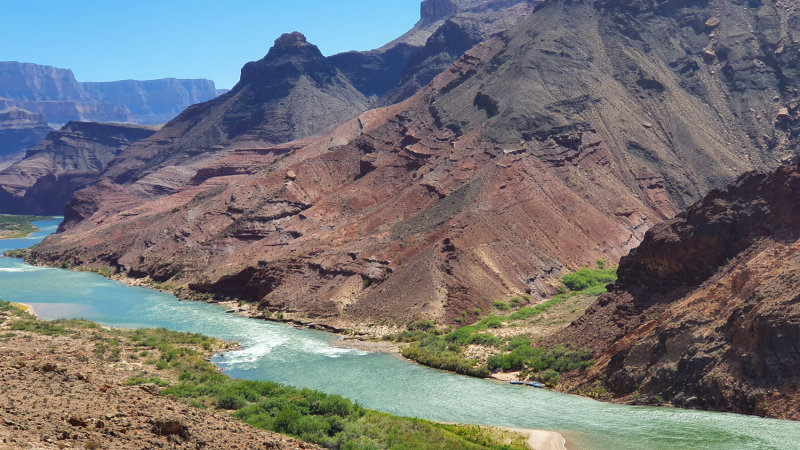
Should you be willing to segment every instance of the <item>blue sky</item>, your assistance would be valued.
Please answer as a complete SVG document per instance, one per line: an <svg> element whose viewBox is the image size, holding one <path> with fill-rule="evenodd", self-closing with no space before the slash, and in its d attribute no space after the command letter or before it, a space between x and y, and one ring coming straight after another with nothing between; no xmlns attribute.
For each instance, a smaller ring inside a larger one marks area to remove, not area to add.
<svg viewBox="0 0 800 450"><path fill-rule="evenodd" d="M405 32L418 20L420 0L250 0L244 1L176 0L1 0L0 60L15 60L72 69L78 81L106 81L124 79L151 79L167 77L213 79L219 88L230 88L238 79L240 68L244 63L264 56L276 37L285 32L300 31L326 55L352 50L366 50L379 47Z"/></svg>

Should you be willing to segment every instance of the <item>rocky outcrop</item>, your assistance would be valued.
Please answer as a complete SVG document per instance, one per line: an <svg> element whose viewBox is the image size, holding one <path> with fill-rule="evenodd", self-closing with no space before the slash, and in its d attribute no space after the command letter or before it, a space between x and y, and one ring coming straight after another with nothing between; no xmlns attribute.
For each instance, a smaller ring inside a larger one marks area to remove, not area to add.
<svg viewBox="0 0 800 450"><path fill-rule="evenodd" d="M48 132L52 131L43 115L34 113L16 108L0 109L0 170L22 158L26 149L39 142Z"/></svg>
<svg viewBox="0 0 800 450"><path fill-rule="evenodd" d="M5 448L31 448L51 450L67 448L110 448L122 450L133 450L145 448L260 448L294 450L304 449L315 450L321 447L291 437L253 427L235 418L229 413L190 406L170 395L161 395L162 388L152 383L132 385L131 380L149 379L172 384L178 384L178 374L168 370L150 371L149 366L136 361L142 351L136 344L117 346L114 355L110 345L101 346L97 343L120 338L110 333L105 335L85 329L71 328L68 332L45 334L12 329L11 323L27 323L0 311L0 329L3 333L3 352L0 356L0 382L6 391L0 399L3 415L0 421L0 440ZM192 352L204 352L198 345ZM149 348L150 355L157 351Z"/></svg>
<svg viewBox="0 0 800 450"><path fill-rule="evenodd" d="M675 218L648 231L642 244L621 260L618 283L577 321L571 325L566 339L597 349L597 363L581 384L602 385L620 398L649 403L665 402L678 406L738 412L799 420L800 399L800 346L800 312L797 276L800 247L800 166L782 167L770 174L748 173L723 190L716 190Z"/></svg>
<svg viewBox="0 0 800 450"><path fill-rule="evenodd" d="M105 124L90 122L70 122L60 129L49 133L45 139L27 151L25 158L0 172L0 212L11 213L60 214L64 206L73 193L96 182L101 172L106 168L107 164L130 144L153 135L156 130L152 127L124 124Z"/></svg>
<svg viewBox="0 0 800 450"><path fill-rule="evenodd" d="M0 108L16 107L45 115L49 123L60 124L72 121L124 122L148 124L156 124L166 122L191 105L215 98L217 94L212 80L186 80L168 79L141 81L132 80L91 83L78 83L70 70L34 64L7 61L0 63Z"/></svg>
<svg viewBox="0 0 800 450"><path fill-rule="evenodd" d="M261 127L257 134L266 142L276 144L311 135L327 127L353 117L368 107L366 100L337 68L325 59L317 47L307 42L304 35L294 32L280 36L263 60L248 63L242 68L240 80L226 98L236 102L233 109L229 110L222 119L224 129L229 137L236 137L247 132L255 132L256 125Z"/></svg>

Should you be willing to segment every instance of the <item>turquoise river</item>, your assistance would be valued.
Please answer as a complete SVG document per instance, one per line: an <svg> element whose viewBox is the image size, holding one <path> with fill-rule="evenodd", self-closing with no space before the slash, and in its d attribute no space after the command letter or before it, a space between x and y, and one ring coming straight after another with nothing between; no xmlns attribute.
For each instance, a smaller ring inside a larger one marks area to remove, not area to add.
<svg viewBox="0 0 800 450"><path fill-rule="evenodd" d="M164 327L175 330L196 332L241 343L243 349L218 355L213 360L226 374L238 378L267 380L339 394L358 401L364 406L395 414L444 421L552 430L561 431L572 448L639 449L711 448L715 449L800 448L800 423L741 415L666 408L622 406L539 389L516 386L437 371L408 362L394 355L370 353L333 346L336 336L319 331L298 329L281 324L229 315L217 305L177 300L171 295L146 288L129 287L96 274L30 266L17 259L0 258L0 299L31 304L39 316L45 319L80 317L115 327ZM30 246L56 229L59 220L36 222L41 231L26 239L0 240L0 250Z"/></svg>

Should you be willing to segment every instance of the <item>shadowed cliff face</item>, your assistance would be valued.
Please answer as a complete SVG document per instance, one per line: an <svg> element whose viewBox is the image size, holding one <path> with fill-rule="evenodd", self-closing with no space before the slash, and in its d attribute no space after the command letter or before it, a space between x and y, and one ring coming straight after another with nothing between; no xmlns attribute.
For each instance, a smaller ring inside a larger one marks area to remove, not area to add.
<svg viewBox="0 0 800 450"><path fill-rule="evenodd" d="M45 138L26 152L25 159L14 164L0 172L0 211L6 213L60 214L64 205L73 193L94 183L110 161L130 144L153 135L156 130L152 127L122 124L105 124L90 122L70 122L59 130L50 132Z"/></svg>
<svg viewBox="0 0 800 450"><path fill-rule="evenodd" d="M741 412L798 420L800 393L800 311L797 273L800 262L800 166L782 167L770 174L748 173L724 190L716 190L675 218L649 230L640 246L621 260L617 285L570 327L564 339L597 349L597 364L580 384L604 386L617 396L651 403L664 401L681 406Z"/></svg>
<svg viewBox="0 0 800 450"><path fill-rule="evenodd" d="M764 23L794 23L796 12L775 2L755 8L744 2L631 2L631 6L594 2L552 1L513 29L475 46L418 93L399 104L368 111L334 129L299 141L269 146L258 134L271 129L271 122L229 138L215 139L237 132L236 111L257 111L258 106L237 99L263 98L288 86L300 67L317 75L297 79L328 80L337 87L338 74L317 59L317 52L297 36L289 36L277 47L296 49L291 55L278 53L245 68L241 85L216 101L192 108L150 139L132 147L113 163L100 184L77 193L66 208L65 233L48 238L34 253L38 259L109 266L133 277L148 276L180 287L260 302L260 307L298 319L349 320L358 325L429 317L444 323L491 305L491 300L527 291L539 298L550 295L562 272L603 259L615 261L640 242L646 229L747 169L776 166L775 158L795 148L795 91L777 76L797 65L798 51L766 64ZM775 81L759 86L734 81L748 74L725 75L722 68L732 61L763 61L762 75ZM705 49L730 47L727 62L705 56ZM267 66L288 76L255 84ZM784 27L784 48L793 45L792 27ZM201 152L219 144L213 161ZM706 27L712 17L720 23Z"/></svg>
<svg viewBox="0 0 800 450"><path fill-rule="evenodd" d="M264 59L248 63L242 68L240 80L230 93L228 98L235 98L236 102L222 117L223 127L230 139L246 132L255 133L267 143L285 142L316 133L331 125L353 117L367 108L366 100L337 68L325 59L316 46L308 43L302 34L295 32L279 37Z"/></svg>
<svg viewBox="0 0 800 450"><path fill-rule="evenodd" d="M539 0L424 0L420 7L420 19L410 31L378 49L364 52L352 51L330 56L328 60L343 72L359 91L369 98L372 105L389 105L406 99L422 88L459 58L465 51L494 34L509 29L529 16Z"/></svg>

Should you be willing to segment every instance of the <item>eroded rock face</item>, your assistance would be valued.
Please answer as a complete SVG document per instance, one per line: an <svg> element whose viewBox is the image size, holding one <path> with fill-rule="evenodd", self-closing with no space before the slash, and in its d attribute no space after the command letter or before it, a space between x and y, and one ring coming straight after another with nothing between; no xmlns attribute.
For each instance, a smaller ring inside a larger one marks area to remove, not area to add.
<svg viewBox="0 0 800 450"><path fill-rule="evenodd" d="M421 19L411 30L396 40L398 46L416 42L415 52L409 55L405 65L398 70L393 84L382 95L379 104L390 105L406 99L421 89L458 59L465 51L495 34L508 30L530 16L540 1L514 0L439 0L421 2Z"/></svg>
<svg viewBox="0 0 800 450"><path fill-rule="evenodd" d="M70 122L59 130L50 132L44 140L26 152L25 158L0 172L0 212L11 213L60 214L64 206L73 193L96 182L100 173L104 170L109 162L132 143L153 135L156 130L152 127L122 124L105 124L90 122Z"/></svg>
<svg viewBox="0 0 800 450"><path fill-rule="evenodd" d="M572 326L566 339L597 348L597 364L584 382L600 384L622 397L640 396L646 402L664 401L677 405L798 419L800 376L800 308L798 304L798 266L800 262L800 167L793 165L768 174L748 173L724 190L716 190L673 219L648 231L642 244L621 260L617 285Z"/></svg>

